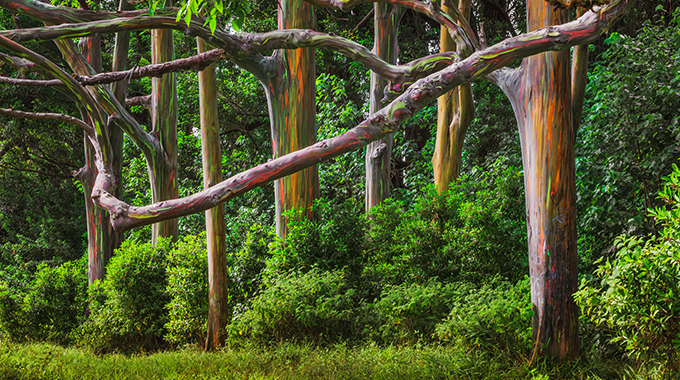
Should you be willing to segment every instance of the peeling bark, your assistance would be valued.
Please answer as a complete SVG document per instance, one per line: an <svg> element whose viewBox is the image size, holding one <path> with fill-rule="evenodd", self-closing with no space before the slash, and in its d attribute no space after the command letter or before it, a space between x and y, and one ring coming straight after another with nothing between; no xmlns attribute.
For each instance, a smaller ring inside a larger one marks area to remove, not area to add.
<svg viewBox="0 0 680 380"><path fill-rule="evenodd" d="M209 309L205 350L218 349L220 345L224 343L224 329L229 321L228 296L228 274L226 244L226 231L222 204L205 211L208 261L209 291ZM199 73L199 102L201 123L202 161L205 190L218 183L222 182L222 159L220 147L216 76L215 65L212 64ZM197 42L199 54L208 50L208 45L198 37Z"/></svg>
<svg viewBox="0 0 680 380"><path fill-rule="evenodd" d="M152 134L160 144L160 149L152 151L153 159L147 162L153 202L156 202L178 198L177 167L177 125L178 111L176 82L174 73L169 73L157 78L152 78L151 108ZM169 29L152 29L151 35L152 65L174 60L174 48L173 31ZM176 240L178 236L178 226L177 219L165 221L152 225L152 242L156 242L161 237L167 237Z"/></svg>
<svg viewBox="0 0 680 380"><path fill-rule="evenodd" d="M438 109L437 130L434 154L432 160L435 184L439 192L446 192L451 182L455 180L460 174L463 144L467 130L474 117L474 105L470 83L466 83L452 90L438 99ZM441 33L440 48L442 52L458 49L458 54L463 57L471 53L471 46L457 46L443 27ZM459 7L458 11L462 16L462 21L469 17L471 6L471 0L459 0ZM450 10L444 3L442 8L445 12Z"/></svg>
<svg viewBox="0 0 680 380"><path fill-rule="evenodd" d="M390 196L390 180L392 149L394 136L390 135L382 139L371 143L367 146L365 159L366 171L366 192L365 207L367 211ZM390 64L396 64L398 51L398 26L403 13L400 7L389 4L374 4L374 37L375 41L373 52L381 59ZM389 83L377 73L371 70L370 77L370 113L374 113L383 107L383 101L384 89Z"/></svg>
<svg viewBox="0 0 680 380"><path fill-rule="evenodd" d="M272 78L266 84L266 91L271 121L271 132L273 155L275 159L309 146L316 142L317 129L316 124L316 84L314 50L310 47L294 50L279 50L274 55L275 68L271 73ZM275 181L276 233L282 237L286 235L287 221L283 214L290 209L301 209L306 217L312 218L311 208L313 201L319 197L319 187L318 168L314 165ZM280 0L279 29L298 28L312 28L316 25L312 6L300 0Z"/></svg>

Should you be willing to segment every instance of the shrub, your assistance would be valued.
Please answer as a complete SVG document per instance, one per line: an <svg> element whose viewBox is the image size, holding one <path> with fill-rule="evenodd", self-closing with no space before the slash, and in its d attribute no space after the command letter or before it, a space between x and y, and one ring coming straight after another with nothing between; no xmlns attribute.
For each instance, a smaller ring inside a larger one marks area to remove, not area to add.
<svg viewBox="0 0 680 380"><path fill-rule="evenodd" d="M68 344L72 338L71 333L85 320L87 292L87 264L86 257L78 261L67 262L57 267L51 267L45 264L40 264L33 279L25 289L12 288L5 282L1 284L0 297L0 325L3 332L11 339L15 341L33 340L48 341L59 344Z"/></svg>
<svg viewBox="0 0 680 380"><path fill-rule="evenodd" d="M425 284L397 285L389 287L383 291L380 299L373 305L378 315L379 326L377 330L381 335L372 337L386 343L414 343L420 340L430 340L436 325L449 313L455 301L454 291L457 287L453 284L444 285L432 279Z"/></svg>
<svg viewBox="0 0 680 380"><path fill-rule="evenodd" d="M71 334L85 319L87 303L87 287L88 283L87 270L87 260L85 256L81 260L74 262L67 262L58 267L54 268L43 264L38 267L35 280L31 283L28 293L24 300L22 309L26 316L31 335L34 339L45 340L60 344L68 344L71 339Z"/></svg>
<svg viewBox="0 0 680 380"><path fill-rule="evenodd" d="M342 271L323 271L313 269L306 273L292 272L279 276L266 286L258 296L253 299L250 309L236 319L230 327L231 337L245 336L264 343L292 340L305 340L317 343L331 342L353 335L353 320L352 311L355 305L353 298L354 291L347 288L345 276Z"/></svg>
<svg viewBox="0 0 680 380"><path fill-rule="evenodd" d="M316 217L310 220L301 216L301 210L293 210L289 215L288 230L285 238L276 240L271 246L272 257L267 264L267 271L273 276L290 271L307 271L316 267L322 270L346 269L350 282L354 282L362 271L364 262L363 255L365 226L365 219L362 206L352 199L347 200L341 204L334 204L328 200L320 199L314 203L313 211Z"/></svg>
<svg viewBox="0 0 680 380"><path fill-rule="evenodd" d="M240 313L245 309L248 302L259 293L262 282L262 273L267 261L271 256L269 252L269 246L276 237L274 230L270 227L266 227L255 222L245 234L244 232L245 237L241 236L240 249L233 255L229 255L228 260L230 261L229 270L229 293L230 301L234 313Z"/></svg>
<svg viewBox="0 0 680 380"><path fill-rule="evenodd" d="M447 318L436 326L434 335L442 341L477 346L505 349L512 352L522 352L531 348L531 319L533 315L530 293L530 286L529 277L514 284L497 278L480 287L469 284L461 284L456 288L453 301L454 305Z"/></svg>
<svg viewBox="0 0 680 380"><path fill-rule="evenodd" d="M97 352L108 352L113 351L128 352L157 349L164 344L163 338L166 333L165 326L169 317L164 307L169 301L166 276L166 259L171 248L170 240L159 239L154 246L149 243L141 244L131 241L125 241L108 264L106 278L102 281L97 281L89 287L90 316L81 328L79 340L81 344L89 345Z"/></svg>
<svg viewBox="0 0 680 380"><path fill-rule="evenodd" d="M205 340L205 336L207 329L207 322L209 298L208 267L205 232L198 236L187 236L180 242L176 244L174 249L169 254L167 272L167 293L171 301L165 306L169 313L168 322L164 325L168 333L164 336L168 342L174 345L183 345L201 343Z"/></svg>
<svg viewBox="0 0 680 380"><path fill-rule="evenodd" d="M366 274L372 274L385 284L422 283L436 277L444 283L459 281L481 283L499 274L514 281L526 274L527 268L525 212L521 170L513 167L506 167L499 161L488 171L477 168L457 181L447 193L439 194L433 186L428 187L410 208L398 202L388 201L371 209L368 236L370 243L367 249L368 264Z"/></svg>
<svg viewBox="0 0 680 380"><path fill-rule="evenodd" d="M585 316L598 325L603 325L611 330L613 342L619 342L634 358L646 360L657 358L665 360L671 370L677 370L680 365L678 354L680 347L680 232L680 170L674 164L671 176L664 178L665 182L664 188L659 192L659 197L668 204L667 209L655 209L650 214L663 224L664 228L659 237L653 237L645 242L643 238L622 236L616 239L617 254L614 261L606 260L594 273L601 280L601 286L583 279L575 298Z"/></svg>

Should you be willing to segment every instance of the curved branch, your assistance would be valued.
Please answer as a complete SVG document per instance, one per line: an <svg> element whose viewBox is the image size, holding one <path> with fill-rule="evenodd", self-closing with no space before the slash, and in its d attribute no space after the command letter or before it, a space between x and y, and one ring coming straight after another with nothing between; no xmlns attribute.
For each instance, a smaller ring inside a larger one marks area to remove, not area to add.
<svg viewBox="0 0 680 380"><path fill-rule="evenodd" d="M121 231L203 211L234 198L252 189L310 166L350 151L358 149L395 131L399 125L435 99L458 85L484 76L518 59L549 50L563 50L575 45L594 41L634 0L614 0L609 7L589 12L578 20L564 25L541 29L513 38L479 52L456 64L416 82L403 94L388 105L348 132L270 161L234 176L208 189L187 197L165 201L142 207L133 207L119 200L106 191L99 189L93 190L93 199L96 204L110 212L114 229Z"/></svg>
<svg viewBox="0 0 680 380"><path fill-rule="evenodd" d="M369 3L385 3L394 4L402 7L425 15L447 28L452 39L458 44L463 47L467 55L471 53L473 44L470 38L475 38L469 36L449 15L441 11L436 1L432 1L429 5L417 0L303 0L306 2L318 7L335 9L344 11L348 11L360 4Z"/></svg>
<svg viewBox="0 0 680 380"><path fill-rule="evenodd" d="M201 71L213 63L226 58L224 50L220 49L214 49L191 57L158 64L151 64L146 66L134 68L130 70L124 71L97 74L90 76L86 76L73 74L75 79L84 85L104 84L124 80L129 80L144 77L160 77L165 74L185 70Z"/></svg>
<svg viewBox="0 0 680 380"><path fill-rule="evenodd" d="M61 80L57 79L47 80L20 79L0 76L0 83L6 84L17 85L21 85L43 87L58 86L62 86L65 84Z"/></svg>
<svg viewBox="0 0 680 380"><path fill-rule="evenodd" d="M96 150L98 172L96 184L99 189L113 190L117 184L111 166L111 146L108 139L107 124L104 120L100 109L85 88L63 70L44 57L23 46L0 35L0 45L21 57L29 60L63 82L66 87L81 101L93 121L95 134L94 138L90 137Z"/></svg>
<svg viewBox="0 0 680 380"><path fill-rule="evenodd" d="M41 120L51 120L71 123L82 129L91 138L95 137L94 131L92 127L80 119L65 114L49 113L42 113L28 112L12 109L0 108L0 114L19 118Z"/></svg>
<svg viewBox="0 0 680 380"><path fill-rule="evenodd" d="M0 7L4 8L14 13L24 14L48 23L74 23L96 21L124 17L133 17L141 15L148 14L149 10L126 11L118 12L96 11L52 5L48 3L36 0L0 0ZM168 8L156 11L156 15L169 15L176 16L177 8Z"/></svg>
<svg viewBox="0 0 680 380"><path fill-rule="evenodd" d="M277 49L294 49L308 47L327 48L345 55L359 62L390 81L391 85L388 91L392 95L400 93L409 85L417 80L452 64L459 58L456 52L439 53L424 57L404 65L393 65L385 62L363 45L342 37L314 31L298 29L278 30L265 33L236 35L218 31L213 36L208 28L193 19L188 27L183 21L176 21L173 17L157 16L138 16L75 24L65 24L28 29L0 31L0 34L16 41L44 41L95 34L124 31L134 31L158 28L170 28L203 38L222 49L220 54L240 65L249 57L255 57L262 53ZM149 69L162 75L167 70L172 71L170 63L166 63L164 68L148 65ZM117 74L112 81L124 79L125 74ZM267 81L262 72L258 79Z"/></svg>

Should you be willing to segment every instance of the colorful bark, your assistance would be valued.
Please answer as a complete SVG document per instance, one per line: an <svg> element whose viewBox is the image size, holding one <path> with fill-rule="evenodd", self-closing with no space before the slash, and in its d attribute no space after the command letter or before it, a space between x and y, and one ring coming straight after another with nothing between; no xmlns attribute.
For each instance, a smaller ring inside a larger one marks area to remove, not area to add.
<svg viewBox="0 0 680 380"><path fill-rule="evenodd" d="M474 117L474 106L472 95L471 85L467 83L452 90L438 99L438 109L437 130L434 154L432 160L435 184L440 192L446 192L451 182L457 178L460 173L463 144L467 130ZM471 46L461 46L456 44L451 37L446 28L442 27L440 34L440 48L442 52L457 50L460 57L465 57L471 53ZM471 0L459 0L459 13L469 19ZM442 0L442 9L447 13L452 12L446 4L447 0Z"/></svg>
<svg viewBox="0 0 680 380"><path fill-rule="evenodd" d="M124 142L123 131L119 126L114 123L110 123L109 128L109 135L112 151L112 161L111 163L114 175L118 180L118 184L115 195L121 197L123 192L122 173L123 146ZM112 71L125 71L127 67L130 33L128 32L118 32L116 36L114 48L112 67ZM112 94L119 102L124 104L127 91L127 87L128 81L121 81L111 84L111 90ZM114 250L119 248L124 238L123 233L113 232L111 244ZM119 11L126 11L132 9L132 5L126 0L120 0L119 7Z"/></svg>
<svg viewBox="0 0 680 380"><path fill-rule="evenodd" d="M276 70L272 73L273 77L267 84L266 90L271 122L271 133L273 152L273 157L277 158L312 145L316 142L316 94L314 48L303 48L302 49L277 51L274 55L276 62ZM315 165L275 181L274 186L275 191L276 231L279 236L285 236L287 220L284 216L285 212L292 209L302 209L305 217L312 217L311 205L319 195L318 169ZM281 0L279 4L279 29L311 29L315 27L315 18L312 6L300 0Z"/></svg>
<svg viewBox="0 0 680 380"><path fill-rule="evenodd" d="M95 281L104 279L108 262L113 255L116 239L120 234L112 229L108 212L96 206L93 202L90 195L95 185L96 176L98 172L96 164L96 151L86 133L84 134L85 166L78 173L77 177L83 188L85 196L88 243L88 283L91 284ZM100 39L96 37L81 38L80 45L83 54L95 71L102 71ZM89 116L85 113L82 117L91 123Z"/></svg>
<svg viewBox="0 0 680 380"><path fill-rule="evenodd" d="M585 96L587 80L588 60L588 44L582 44L573 47L572 72L571 76L572 78L572 113L574 133L578 131L582 114ZM585 13L585 9L577 9L577 17L581 17Z"/></svg>
<svg viewBox="0 0 680 380"><path fill-rule="evenodd" d="M224 341L224 328L229 322L228 295L228 274L226 246L226 230L224 220L224 210L222 204L205 211L208 261L209 291L209 308L205 349L217 349ZM222 166L218 115L217 92L215 64L212 64L199 73L199 94L202 147L202 162L204 177L204 187L207 189L222 181ZM208 50L207 44L201 39L197 38L198 52L202 53Z"/></svg>
<svg viewBox="0 0 680 380"><path fill-rule="evenodd" d="M177 171L177 124L178 112L175 73L168 73L159 78L152 78L151 109L152 130L151 134L157 138L161 148L152 152L152 160L147 162L153 202L157 202L177 198L178 194ZM173 31L169 29L152 29L151 34L152 65L174 60L174 48ZM156 242L159 237L168 237L177 240L178 232L177 220L168 220L152 225L152 241Z"/></svg>
<svg viewBox="0 0 680 380"><path fill-rule="evenodd" d="M367 211L389 197L392 148L394 136L390 135L382 139L371 143L366 147L366 195L365 206ZM374 7L374 44L373 53L386 62L392 64L396 64L398 52L398 27L400 19L403 13L400 8L394 5L376 3ZM372 70L370 76L370 114L375 113L383 107L384 89L388 86L388 81Z"/></svg>
<svg viewBox="0 0 680 380"><path fill-rule="evenodd" d="M532 324L536 352L563 360L573 360L579 356L578 323L578 314L572 295L577 289L576 208L574 147L575 135L572 118L570 57L567 51L536 54L525 59L519 69L513 73L502 86L511 99L519 127L525 182L529 259L531 283L531 296L534 312ZM530 30L568 22L568 11L555 8L541 0L530 0L527 5L527 25Z"/></svg>

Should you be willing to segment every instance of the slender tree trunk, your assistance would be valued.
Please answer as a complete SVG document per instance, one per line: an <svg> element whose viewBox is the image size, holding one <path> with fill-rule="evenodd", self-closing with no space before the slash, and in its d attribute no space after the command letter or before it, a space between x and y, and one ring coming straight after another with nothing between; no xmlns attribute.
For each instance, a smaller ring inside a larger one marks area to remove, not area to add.
<svg viewBox="0 0 680 380"><path fill-rule="evenodd" d="M524 169L532 301L534 312L532 325L534 339L542 355L554 356L560 360L574 360L579 356L578 319L576 306L572 296L577 287L576 210L574 145L575 138L572 118L570 57L568 52L546 52L526 58L520 67L504 85L504 91L509 95L518 121ZM541 0L530 0L527 6L529 31L547 26L568 22L568 11L557 9Z"/></svg>
<svg viewBox="0 0 680 380"><path fill-rule="evenodd" d="M175 73L164 74L161 78L152 78L152 84L151 105L152 133L159 141L162 148L154 153L154 159L148 163L149 176L152 189L152 195L153 203L177 198L178 194L177 175L177 98ZM169 29L153 29L151 35L152 64L174 60L173 30ZM177 219L173 219L152 225L152 241L156 241L160 237L170 237L176 240L178 233Z"/></svg>
<svg viewBox="0 0 680 380"><path fill-rule="evenodd" d="M278 50L273 57L276 67L272 79L265 85L271 121L273 156L277 158L311 145L316 142L317 129L315 121L316 98L314 48L302 48L293 50ZM319 195L318 167L314 165L299 172L275 181L276 231L279 236L285 236L287 222L283 215L286 211L294 208L306 210L303 215L312 218L311 207L314 201ZM316 26L313 6L301 0L279 0L279 29L312 29Z"/></svg>
<svg viewBox="0 0 680 380"><path fill-rule="evenodd" d="M228 278L227 269L224 213L223 204L205 211L207 243L209 286L209 309L205 350L216 349L224 342L223 330L229 321L228 298ZM199 94L202 144L202 162L204 177L204 188L209 188L222 181L222 173L218 111L215 63L211 65L199 73ZM201 38L197 38L198 52L201 53L209 50L208 46Z"/></svg>
<svg viewBox="0 0 680 380"><path fill-rule="evenodd" d="M463 144L467 130L474 117L474 105L472 95L471 85L467 83L456 88L438 99L438 117L435 150L432 160L434 172L435 184L440 192L447 191L451 182L457 178L460 173ZM443 52L456 50L462 55L464 51L462 46L457 46L450 36L446 28L442 27L440 33L440 51ZM459 11L469 20L471 0L459 0ZM445 12L450 13L447 7L442 0L442 8Z"/></svg>
<svg viewBox="0 0 680 380"><path fill-rule="evenodd" d="M84 133L85 166L78 172L77 177L83 187L86 205L88 245L88 283L92 284L95 280L102 280L105 276L106 267L115 249L116 236L121 235L112 230L108 212L95 206L90 196L93 188L98 171L96 165L96 153L88 136ZM98 37L81 38L80 47L87 60L98 73L102 71L100 40ZM92 124L87 112L82 112L82 119Z"/></svg>
<svg viewBox="0 0 680 380"><path fill-rule="evenodd" d="M114 123L109 124L109 136L112 149L112 165L115 177L118 179L118 185L115 194L116 197L122 196L123 191L122 174L123 144L124 139L122 129ZM113 56L112 71L125 71L127 67L130 33L128 32L118 32L116 36ZM128 82L126 81L115 82L111 85L112 93L121 104L125 104L125 100L127 92ZM114 250L119 248L124 238L124 233L118 233L114 231L112 237L112 246ZM131 10L132 6L125 0L120 0L119 7L119 11L124 11Z"/></svg>
<svg viewBox="0 0 680 380"><path fill-rule="evenodd" d="M588 44L578 45L573 47L572 76L572 104L573 126L575 134L578 131L580 123L585 96L587 80L588 60ZM585 9L578 8L577 13L577 17L581 16L585 13Z"/></svg>
<svg viewBox="0 0 680 380"><path fill-rule="evenodd" d="M365 206L367 211L389 197L390 187L390 176L392 151L394 135L390 135L382 139L371 143L366 147L366 199ZM375 40L373 52L388 63L396 63L398 52L398 26L403 13L401 8L392 4L374 3L374 35ZM384 90L389 82L371 70L370 77L370 114L375 113L383 107Z"/></svg>

